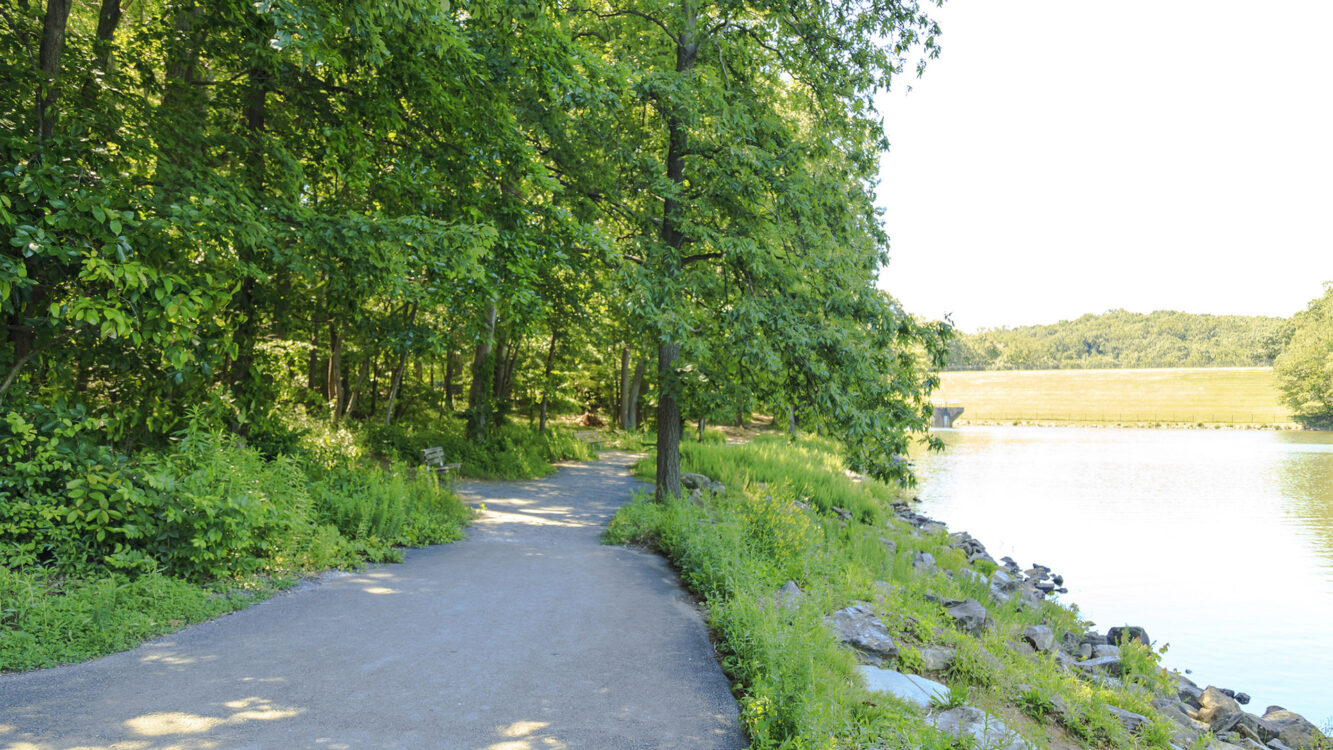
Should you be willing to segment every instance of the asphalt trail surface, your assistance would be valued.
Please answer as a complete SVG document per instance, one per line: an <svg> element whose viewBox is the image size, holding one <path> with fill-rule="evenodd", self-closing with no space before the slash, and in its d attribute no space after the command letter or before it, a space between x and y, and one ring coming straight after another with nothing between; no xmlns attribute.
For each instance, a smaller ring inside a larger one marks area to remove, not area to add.
<svg viewBox="0 0 1333 750"><path fill-rule="evenodd" d="M90 663L0 677L0 750L149 750L223 748L574 750L677 748L693 750L745 748L735 702L713 654L704 622L672 570L656 555L599 544L599 535L613 513L639 485L626 471L634 457L607 451L599 461L563 466L549 478L525 482L466 482L455 488L471 505L486 505L464 542L409 551L403 563L332 575L244 610Z"/></svg>

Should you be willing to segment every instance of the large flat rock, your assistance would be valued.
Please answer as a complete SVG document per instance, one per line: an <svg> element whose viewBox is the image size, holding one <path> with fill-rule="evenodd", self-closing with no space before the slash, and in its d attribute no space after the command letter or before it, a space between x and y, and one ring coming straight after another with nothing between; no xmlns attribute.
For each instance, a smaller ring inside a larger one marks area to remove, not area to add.
<svg viewBox="0 0 1333 750"><path fill-rule="evenodd" d="M923 708L929 708L933 699L946 700L949 696L949 690L947 686L920 676L906 674L869 665L862 665L858 668L865 680L869 689L873 691L887 693Z"/></svg>

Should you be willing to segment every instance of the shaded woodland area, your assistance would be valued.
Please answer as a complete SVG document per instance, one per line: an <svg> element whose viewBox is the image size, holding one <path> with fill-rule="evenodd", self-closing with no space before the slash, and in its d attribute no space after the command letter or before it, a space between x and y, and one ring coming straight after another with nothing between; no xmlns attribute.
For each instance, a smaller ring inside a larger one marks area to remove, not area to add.
<svg viewBox="0 0 1333 750"><path fill-rule="evenodd" d="M119 452L161 448L189 424L222 427L272 456L297 449L293 415L326 423L443 430L459 415L470 445L491 445L508 419L526 415L542 431L551 412L598 411L630 430L650 416L658 434L659 478L665 492L677 492L681 420L732 420L758 410L842 437L854 468L901 480L908 433L924 429L932 360L941 353L947 327L917 322L874 285L888 246L871 198L879 153L887 146L871 96L936 53L937 28L915 2L540 3L523 0L364 2L197 2L193 0L7 0L0 25L0 226L7 240L0 263L0 399L13 433L96 419L95 439Z"/></svg>

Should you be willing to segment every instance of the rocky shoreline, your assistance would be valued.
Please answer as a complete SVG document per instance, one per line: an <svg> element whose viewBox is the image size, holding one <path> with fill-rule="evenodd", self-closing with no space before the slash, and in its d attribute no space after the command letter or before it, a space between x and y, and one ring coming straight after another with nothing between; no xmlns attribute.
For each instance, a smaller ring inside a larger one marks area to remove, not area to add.
<svg viewBox="0 0 1333 750"><path fill-rule="evenodd" d="M1210 685L1200 686L1184 674L1172 671L1169 689L1155 691L1150 704L1175 724L1171 748L1202 747L1214 750L1304 750L1333 746L1312 722L1280 706L1268 706L1261 715L1242 709L1251 699L1246 693ZM829 614L824 620L843 644L855 651L869 689L889 693L922 707L931 725L955 735L969 735L984 747L1024 750L1034 747L995 717L969 705L956 705L947 687L924 676L897 671L898 644L868 604L856 604ZM957 573L989 587L989 607L1018 600L1020 607L1036 607L1051 593L1067 593L1062 576L1040 563L1025 569L1008 556L994 561L981 542L967 532L949 533L946 524L914 512L906 502L894 505L895 516L919 536L947 534L947 545L964 553L968 564ZM1117 681L1122 673L1121 649L1133 639L1151 648L1151 640L1142 627L1114 626L1106 632L1056 633L1047 625L1028 626L1010 645L1013 651L1032 658L1052 658L1060 669L1090 681ZM985 603L971 598L963 600L943 599L937 601L960 631L977 635L994 626ZM930 647L920 649L921 673L940 673L954 657L953 649ZM1150 718L1111 706L1107 707L1131 734L1147 725ZM1062 723L1069 711L1059 695L1048 698L1050 719ZM931 554L918 551L913 558L913 567L921 574L936 568ZM778 605L787 605L802 594L791 582L778 594ZM897 553L897 544L885 537L881 541ZM975 569L982 562L981 568L994 571L988 576Z"/></svg>

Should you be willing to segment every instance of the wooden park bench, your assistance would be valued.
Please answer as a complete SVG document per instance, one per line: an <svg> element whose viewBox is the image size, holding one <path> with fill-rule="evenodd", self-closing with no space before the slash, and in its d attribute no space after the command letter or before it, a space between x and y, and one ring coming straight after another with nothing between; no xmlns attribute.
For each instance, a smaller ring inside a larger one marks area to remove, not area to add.
<svg viewBox="0 0 1333 750"><path fill-rule="evenodd" d="M574 437L596 448L604 441L604 437L601 432L594 430L574 431Z"/></svg>
<svg viewBox="0 0 1333 750"><path fill-rule="evenodd" d="M443 447L430 447L422 450L423 458L426 467L432 471L437 478L443 477L447 479L450 472L457 470L461 467L461 463L445 463L444 457Z"/></svg>

